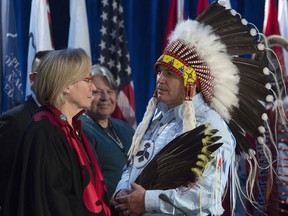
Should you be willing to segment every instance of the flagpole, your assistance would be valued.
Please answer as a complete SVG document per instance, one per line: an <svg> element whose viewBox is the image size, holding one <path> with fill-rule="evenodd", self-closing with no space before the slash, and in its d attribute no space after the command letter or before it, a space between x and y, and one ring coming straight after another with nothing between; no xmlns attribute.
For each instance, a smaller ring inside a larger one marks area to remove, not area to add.
<svg viewBox="0 0 288 216"><path fill-rule="evenodd" d="M184 17L183 19L184 4L184 0L177 0L177 22L179 22L183 21Z"/></svg>

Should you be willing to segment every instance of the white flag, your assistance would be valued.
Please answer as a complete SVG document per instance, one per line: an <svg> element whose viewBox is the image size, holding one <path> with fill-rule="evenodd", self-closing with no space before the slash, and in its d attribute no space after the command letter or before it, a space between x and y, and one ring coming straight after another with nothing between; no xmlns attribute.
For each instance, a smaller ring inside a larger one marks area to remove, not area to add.
<svg viewBox="0 0 288 216"><path fill-rule="evenodd" d="M30 71L31 73L32 62L36 52L44 50L51 50L53 49L50 30L49 20L50 12L49 8L49 4L47 0L32 0L31 7L30 21L29 34L29 48L28 52L27 71L26 92L26 96L30 94L31 94L29 75Z"/></svg>
<svg viewBox="0 0 288 216"><path fill-rule="evenodd" d="M88 25L86 8L86 4L85 0L70 0L70 21L69 34L68 47L77 48L83 48L87 53L91 58L91 52Z"/></svg>
<svg viewBox="0 0 288 216"><path fill-rule="evenodd" d="M288 40L288 5L287 0L279 0L278 3L278 21L280 30L280 34L287 40ZM283 49L283 56L286 72L286 77L288 77L288 54L287 50Z"/></svg>

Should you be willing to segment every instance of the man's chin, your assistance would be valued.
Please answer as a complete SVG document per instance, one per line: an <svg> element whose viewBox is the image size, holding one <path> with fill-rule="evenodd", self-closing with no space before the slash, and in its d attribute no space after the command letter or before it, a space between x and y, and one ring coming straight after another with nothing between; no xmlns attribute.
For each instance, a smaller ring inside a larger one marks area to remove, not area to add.
<svg viewBox="0 0 288 216"><path fill-rule="evenodd" d="M158 95L157 98L159 102L164 102L165 104L166 99L165 101L165 96L161 95Z"/></svg>

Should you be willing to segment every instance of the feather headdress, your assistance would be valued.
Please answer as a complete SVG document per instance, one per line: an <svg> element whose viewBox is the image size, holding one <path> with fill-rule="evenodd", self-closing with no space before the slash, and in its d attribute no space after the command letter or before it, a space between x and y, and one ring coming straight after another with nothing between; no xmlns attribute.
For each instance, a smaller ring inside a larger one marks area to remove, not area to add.
<svg viewBox="0 0 288 216"><path fill-rule="evenodd" d="M164 65L179 75L184 78L184 87L189 82L196 83L198 91L201 91L207 104L220 114L229 126L237 141L236 153L250 157L255 154L246 138L246 133L263 143L265 128L264 121L268 119L262 102L270 102L274 99L266 85L271 78L266 62L262 62L245 58L240 56L247 54L254 54L264 52L264 46L259 40L256 29L250 26L246 20L241 18L234 10L227 9L217 1L212 4L195 20L186 20L176 25L175 29L171 34L169 38L169 42L163 53L155 64L155 71L159 65ZM196 78L191 79L194 73L196 74Z"/></svg>

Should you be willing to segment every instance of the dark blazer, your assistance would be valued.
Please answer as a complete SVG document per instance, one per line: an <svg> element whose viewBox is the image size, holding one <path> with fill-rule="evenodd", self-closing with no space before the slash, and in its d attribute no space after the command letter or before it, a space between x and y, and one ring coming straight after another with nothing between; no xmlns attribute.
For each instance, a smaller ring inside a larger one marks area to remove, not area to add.
<svg viewBox="0 0 288 216"><path fill-rule="evenodd" d="M98 163L91 147L81 128L81 122L74 118L73 123L78 130L79 136L81 140L81 146L86 149L87 157L89 163L83 163L81 166L77 156L82 157L73 146L75 145L80 146L78 141L73 144L74 140L76 141L76 135L74 131L66 121L61 120L59 112L55 112L44 106L33 117L27 127L19 144L19 149L17 153L16 163L14 167L5 202L4 216L106 216L105 212L108 212L108 205L109 201L106 193L104 181ZM88 200L86 194L95 189L93 196ZM93 199L93 204L89 202ZM89 166L89 169L84 167Z"/></svg>
<svg viewBox="0 0 288 216"><path fill-rule="evenodd" d="M9 110L0 116L0 216L3 211L3 205L5 196L8 186L8 184L13 164L14 160L16 156L16 152L23 134L26 128L32 117L38 109L38 105L37 104L32 97L33 96L28 96L28 99L24 103L13 108Z"/></svg>

